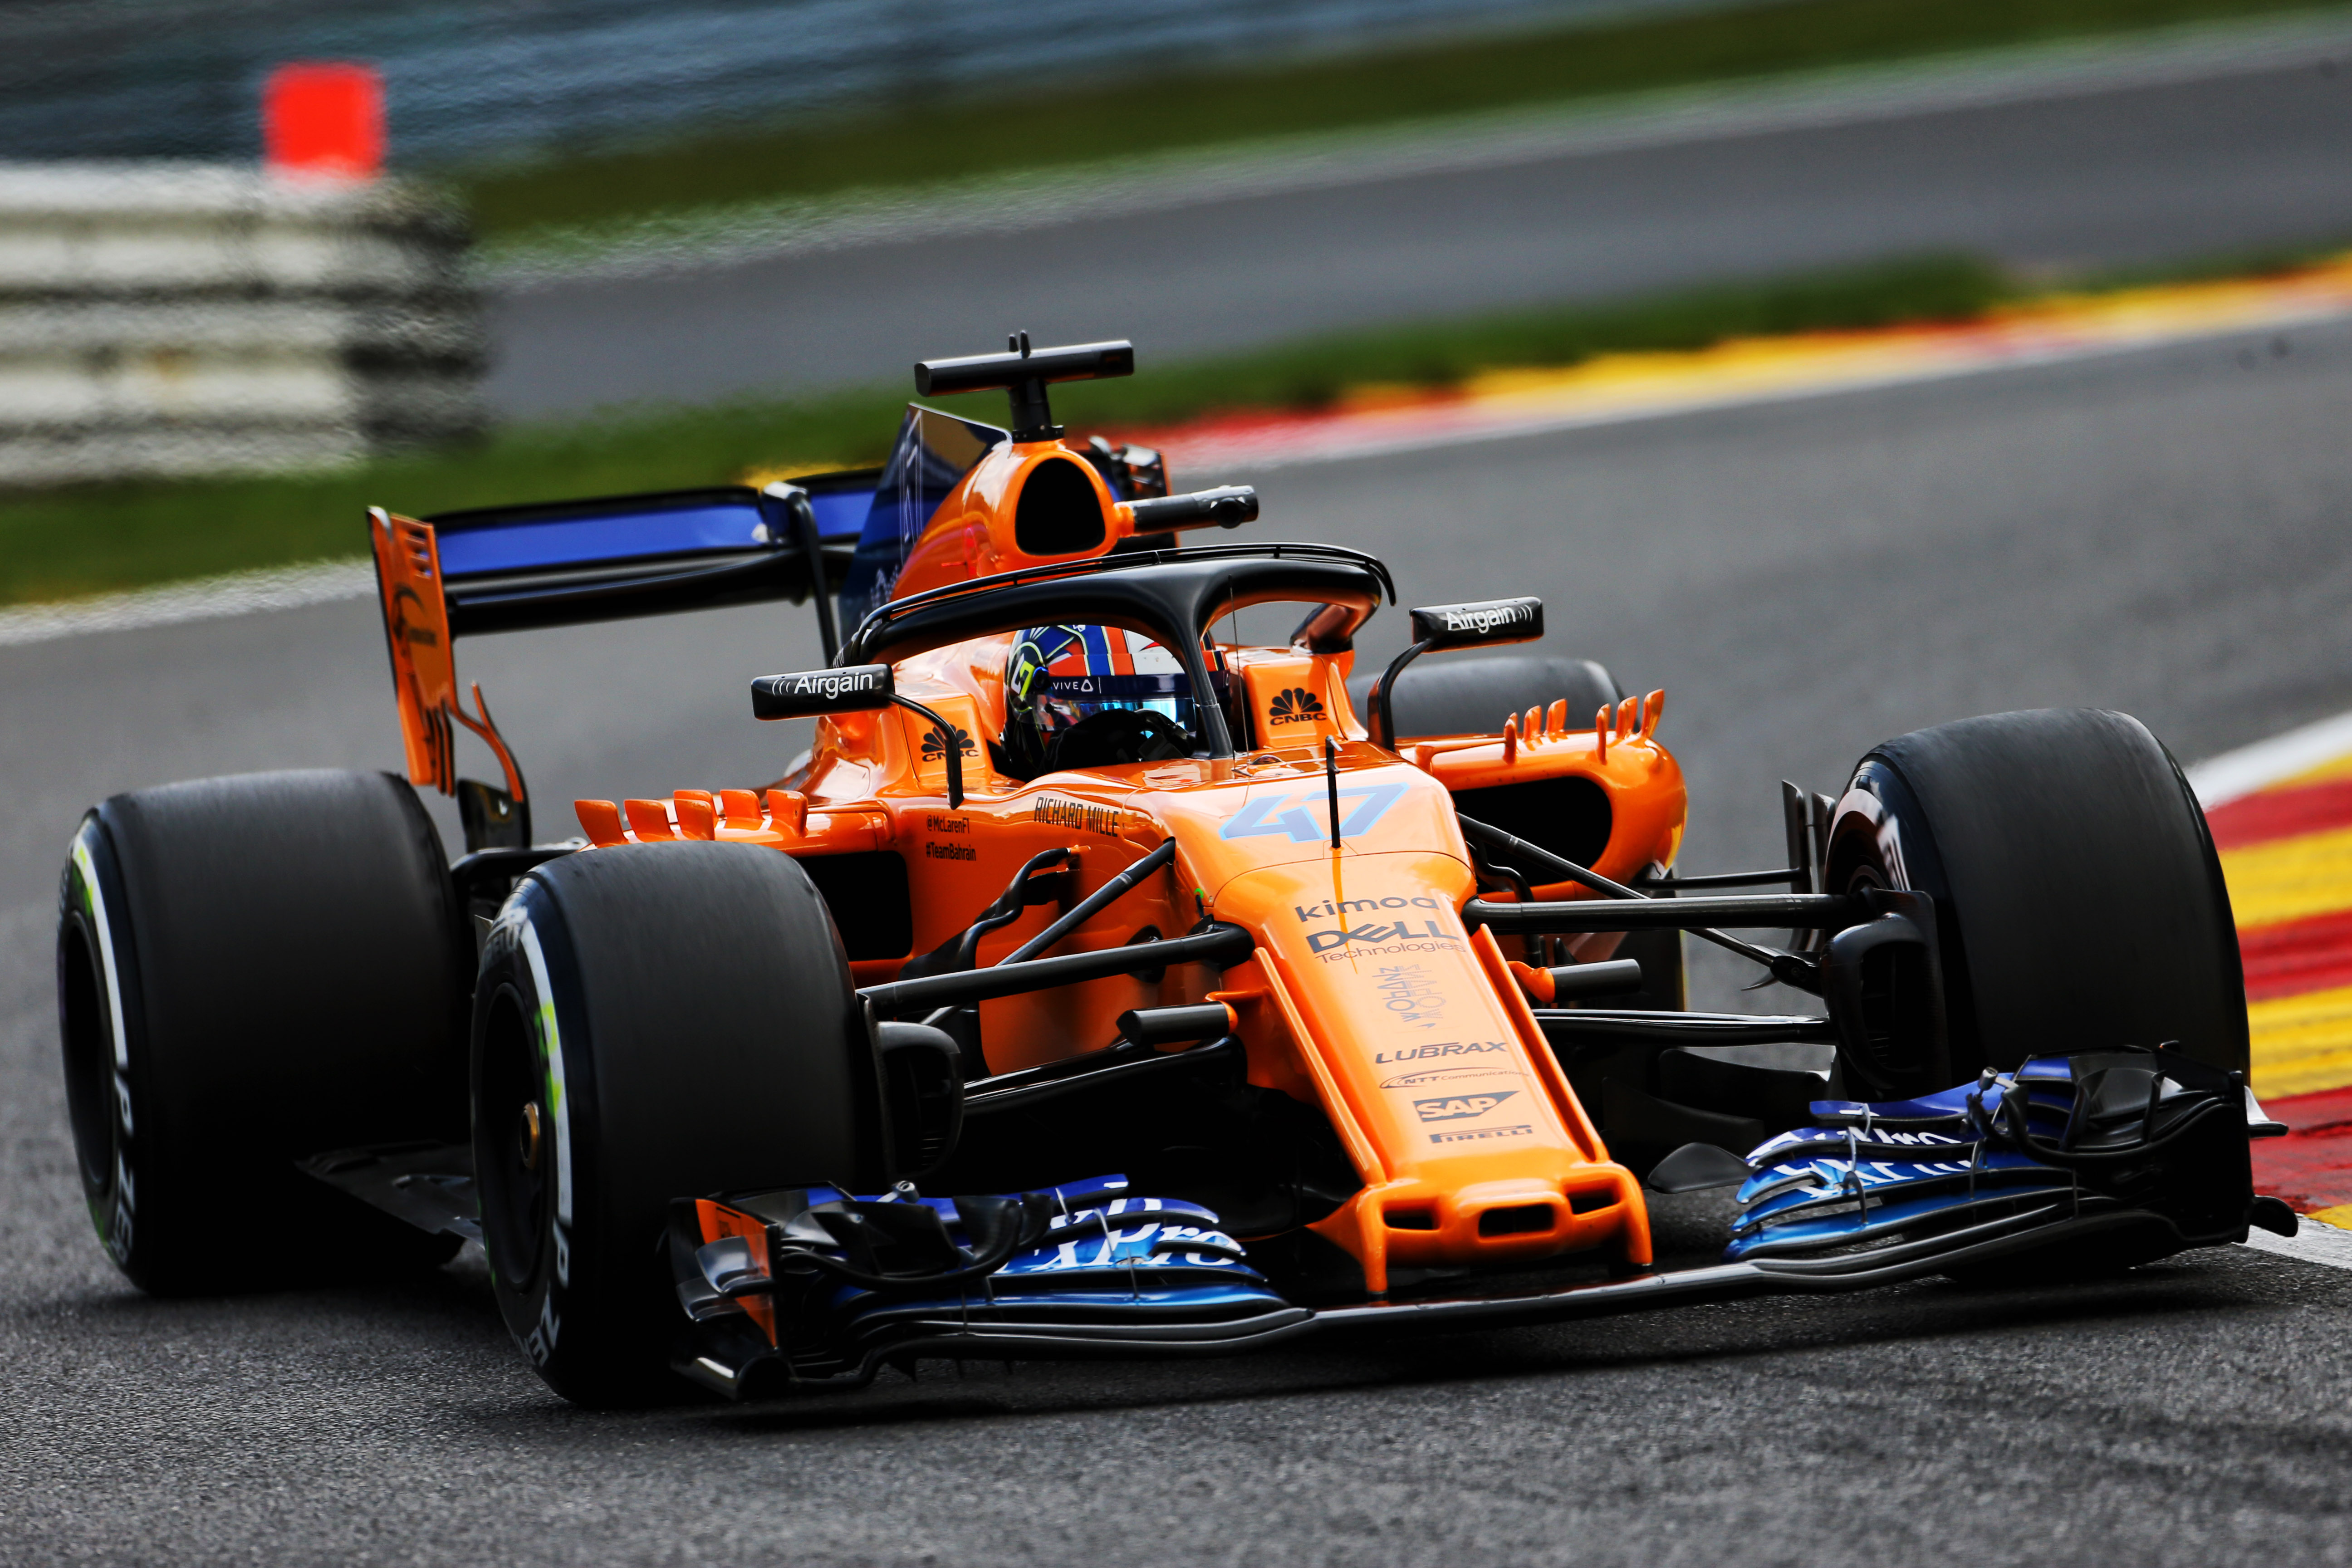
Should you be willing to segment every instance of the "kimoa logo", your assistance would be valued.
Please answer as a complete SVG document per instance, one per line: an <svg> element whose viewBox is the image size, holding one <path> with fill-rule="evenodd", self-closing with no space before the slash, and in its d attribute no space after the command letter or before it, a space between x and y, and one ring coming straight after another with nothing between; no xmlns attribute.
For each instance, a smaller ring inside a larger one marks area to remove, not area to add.
<svg viewBox="0 0 2352 1568"><path fill-rule="evenodd" d="M1486 1114L1516 1095L1517 1090L1496 1090L1481 1093L1420 1099L1412 1102L1419 1120L1424 1123L1474 1118Z"/></svg>
<svg viewBox="0 0 2352 1568"><path fill-rule="evenodd" d="M1272 700L1268 711L1269 722L1277 725L1317 721L1325 717L1325 705L1310 692L1302 688L1293 688L1278 692Z"/></svg>
<svg viewBox="0 0 2352 1568"><path fill-rule="evenodd" d="M1433 910L1452 908L1451 904L1432 896L1392 896L1341 900L1327 900L1315 906L1294 906L1294 912L1299 923L1386 910L1418 908Z"/></svg>

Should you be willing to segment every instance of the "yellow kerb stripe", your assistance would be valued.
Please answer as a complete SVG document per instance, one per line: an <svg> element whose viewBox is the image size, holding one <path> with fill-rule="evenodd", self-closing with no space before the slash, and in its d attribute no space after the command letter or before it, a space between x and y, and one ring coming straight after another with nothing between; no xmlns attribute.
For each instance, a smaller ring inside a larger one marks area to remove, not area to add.
<svg viewBox="0 0 2352 1568"><path fill-rule="evenodd" d="M2352 1083L2352 987L2341 987L2250 1004L2248 1010L2252 1047L2252 1083L2259 1095L2280 1096L2315 1092Z"/></svg>
<svg viewBox="0 0 2352 1568"><path fill-rule="evenodd" d="M2237 924L2241 931L2352 908L2352 827L2268 842L2221 853L2221 858Z"/></svg>

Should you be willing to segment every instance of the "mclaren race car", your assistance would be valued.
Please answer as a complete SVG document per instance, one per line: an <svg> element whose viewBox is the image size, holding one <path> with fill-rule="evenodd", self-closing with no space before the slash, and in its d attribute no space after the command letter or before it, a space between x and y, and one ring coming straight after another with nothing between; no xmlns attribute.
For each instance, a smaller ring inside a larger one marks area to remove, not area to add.
<svg viewBox="0 0 2352 1568"><path fill-rule="evenodd" d="M1542 1321L1748 1293L2111 1269L2295 1223L2250 1187L2248 1138L2273 1131L2246 1087L2247 1023L2231 910L2203 819L2170 754L2137 720L2105 711L2011 712L1913 732L1872 750L1835 799L1783 784L1786 862L1741 875L1676 877L1686 799L1656 690L1627 697L1599 664L1533 652L1545 610L1529 595L1410 609L1410 645L1379 671L1355 669L1355 639L1396 594L1381 561L1329 543L1187 542L1257 518L1246 486L1174 493L1155 453L1062 439L1049 384L1132 372L1125 342L1034 350L1024 336L1003 353L918 365L922 395L1008 391L1009 429L913 405L885 468L772 484L410 517L369 513L407 774L309 772L216 778L115 795L87 814L62 876L58 960L64 1062L83 1187L102 1246L147 1290L207 1291L436 1266L478 1239L506 1323L551 1387L586 1404L645 1400L687 1379L732 1397L860 1381L920 1359L1219 1354L1326 1334ZM541 838L520 764L452 658L463 637L761 601L811 604L829 663L749 680L751 719L814 719L814 743L781 779L574 806L577 837ZM1818 1005L1790 1016L1689 1012L1680 960L1685 938L1723 947ZM1644 1193L1735 1187L1719 1261L1656 1269ZM1278 647L1219 636L1237 608L1295 605L1296 630ZM467 852L450 864L416 791L455 795ZM457 777L457 731L485 742L498 782Z"/></svg>

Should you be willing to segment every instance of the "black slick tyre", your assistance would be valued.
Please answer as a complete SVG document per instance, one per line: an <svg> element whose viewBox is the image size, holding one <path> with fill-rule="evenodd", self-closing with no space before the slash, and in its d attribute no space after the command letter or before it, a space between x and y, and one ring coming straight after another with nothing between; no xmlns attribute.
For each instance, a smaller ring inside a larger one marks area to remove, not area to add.
<svg viewBox="0 0 2352 1568"><path fill-rule="evenodd" d="M2235 929L2217 857L2200 809L2171 754L2137 719L2106 710L2050 710L1989 715L1919 731L1877 746L1859 763L1832 818L1825 886L1838 892L1874 883L1932 896L1943 978L1948 1060L1844 1061L1847 1090L1863 1099L1932 1090L2032 1057L2178 1040L2184 1053L2229 1072L2248 1067L2248 1025Z"/></svg>
<svg viewBox="0 0 2352 1568"><path fill-rule="evenodd" d="M1399 737L1495 732L1507 717L1567 700L1570 728L1589 728L1600 705L1619 703L1624 695L1609 671L1598 662L1555 655L1521 652L1474 658L1429 657L1410 665L1400 679L1391 702ZM1351 681L1351 695L1360 721L1371 723L1368 695L1374 677L1369 672Z"/></svg>
<svg viewBox="0 0 2352 1568"><path fill-rule="evenodd" d="M61 878L57 973L68 1102L84 1196L109 1256L142 1289L173 1293L277 1285L446 1260L457 1240L416 1231L299 1172L294 1160L339 1148L463 1137L465 1001L471 957L436 829L407 784L384 773L317 771L224 777L115 795L85 816Z"/></svg>
<svg viewBox="0 0 2352 1568"><path fill-rule="evenodd" d="M668 1371L685 1322L659 1247L671 1200L819 1183L886 1185L874 1040L825 902L797 863L768 848L712 842L598 848L548 863L527 875L502 910L485 945L476 992L471 1066L476 1167L496 1300L526 1356L558 1394L594 1406L646 1403L687 1390Z"/></svg>

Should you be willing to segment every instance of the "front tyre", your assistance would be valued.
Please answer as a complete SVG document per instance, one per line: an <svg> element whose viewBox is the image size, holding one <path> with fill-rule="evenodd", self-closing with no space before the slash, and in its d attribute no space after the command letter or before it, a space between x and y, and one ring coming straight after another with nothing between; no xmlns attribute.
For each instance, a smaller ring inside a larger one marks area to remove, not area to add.
<svg viewBox="0 0 2352 1568"><path fill-rule="evenodd" d="M1843 893L1873 884L1931 895L1942 968L1948 1060L1846 1059L1847 1089L1861 1098L1894 1098L1947 1087L1986 1068L2011 1069L2030 1057L2179 1040L2185 1054L2229 1072L2248 1068L2248 1024L2234 923L2214 847L2200 808L2170 753L2137 719L2109 711L2050 710L1988 715L1920 731L1878 745L1859 763L1832 822L1825 887Z"/></svg>
<svg viewBox="0 0 2352 1568"><path fill-rule="evenodd" d="M471 1069L475 1151L486 1245L500 1312L533 1366L560 1395L588 1405L642 1403L683 1387L667 1372L684 1321L658 1248L671 1199L823 1183L885 1185L874 1040L827 908L802 868L776 851L740 844L686 843L598 848L551 862L530 872L503 909L485 946L476 994Z"/></svg>

